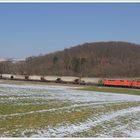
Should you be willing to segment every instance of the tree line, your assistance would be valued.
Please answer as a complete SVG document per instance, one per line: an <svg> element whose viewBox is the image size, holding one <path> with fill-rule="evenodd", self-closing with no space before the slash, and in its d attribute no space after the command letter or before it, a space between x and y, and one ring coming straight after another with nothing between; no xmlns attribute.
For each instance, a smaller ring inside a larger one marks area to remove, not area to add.
<svg viewBox="0 0 140 140"><path fill-rule="evenodd" d="M0 65L0 73L10 73L14 74L31 75L49 75L70 76L79 76L84 77L82 76L91 77L140 77L140 45L132 44L134 43L120 42L96 42L94 43L86 43L79 45L66 49L52 53L41 56L34 56L26 58L26 60L21 62L16 63L6 62L1 62Z"/></svg>

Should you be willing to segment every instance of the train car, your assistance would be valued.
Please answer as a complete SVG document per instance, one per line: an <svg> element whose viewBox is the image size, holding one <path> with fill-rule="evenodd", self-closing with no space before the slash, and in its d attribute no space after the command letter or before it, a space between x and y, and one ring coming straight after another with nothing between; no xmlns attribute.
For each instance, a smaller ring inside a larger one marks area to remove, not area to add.
<svg viewBox="0 0 140 140"><path fill-rule="evenodd" d="M140 81L132 81L132 87L136 88L140 88Z"/></svg>
<svg viewBox="0 0 140 140"><path fill-rule="evenodd" d="M118 87L116 86L121 87L131 87L132 86L132 82L128 80L103 80L103 85L108 86L115 86Z"/></svg>

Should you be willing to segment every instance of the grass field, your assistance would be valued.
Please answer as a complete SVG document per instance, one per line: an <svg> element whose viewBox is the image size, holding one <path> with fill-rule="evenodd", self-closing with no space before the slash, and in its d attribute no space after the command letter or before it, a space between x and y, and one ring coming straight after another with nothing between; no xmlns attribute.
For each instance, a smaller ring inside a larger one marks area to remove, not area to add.
<svg viewBox="0 0 140 140"><path fill-rule="evenodd" d="M55 85L40 85L39 83L34 85L30 83L26 84L15 84L11 84L1 83L0 86L0 136L3 137L139 137L140 125L140 96L134 95L119 94L90 91L80 90L76 90L80 87L59 86Z"/></svg>
<svg viewBox="0 0 140 140"><path fill-rule="evenodd" d="M118 93L129 94L140 95L140 89L126 88L112 87L104 87L90 86L87 86L80 88L80 90L91 91L105 92L114 93Z"/></svg>

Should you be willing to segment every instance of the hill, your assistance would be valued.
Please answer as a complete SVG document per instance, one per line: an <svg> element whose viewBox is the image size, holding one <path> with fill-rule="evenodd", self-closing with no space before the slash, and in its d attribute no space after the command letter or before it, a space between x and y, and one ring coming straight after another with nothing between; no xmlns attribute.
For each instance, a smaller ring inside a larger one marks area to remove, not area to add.
<svg viewBox="0 0 140 140"><path fill-rule="evenodd" d="M97 42L93 43L87 43L66 49L42 56L38 56L32 57L27 58L25 62L21 64L14 64L12 65L12 69L11 71L18 73L25 74L46 75L61 75L78 76L99 77L140 77L140 45L124 42Z"/></svg>

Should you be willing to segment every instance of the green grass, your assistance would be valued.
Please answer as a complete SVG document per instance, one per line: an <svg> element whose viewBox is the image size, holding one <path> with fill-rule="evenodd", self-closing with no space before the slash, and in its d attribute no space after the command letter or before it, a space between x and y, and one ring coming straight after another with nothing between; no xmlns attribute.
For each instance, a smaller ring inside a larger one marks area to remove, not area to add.
<svg viewBox="0 0 140 140"><path fill-rule="evenodd" d="M4 103L0 103L0 115L4 115L7 114L5 115L16 113L21 113L33 111L44 110L52 109L53 108L57 108L55 109L68 106L70 105L68 104L67 104L61 101L62 102L58 101L48 101L48 103L43 102L43 104L33 104L34 101L33 101L29 104L26 105L22 104L24 105L9 103L10 104Z"/></svg>
<svg viewBox="0 0 140 140"><path fill-rule="evenodd" d="M7 92L6 92L2 95L3 90L1 91L0 102L1 100L0 107L0 116L1 114L0 123L0 136L3 137L21 137L23 131L27 130L26 134L24 134L28 137L29 137L36 133L36 130L43 129L47 130L47 128L52 126L54 128L60 125L71 124L78 124L84 122L89 118L99 117L104 114L117 111L117 110L126 109L131 107L135 107L140 105L140 102L130 102L114 103L110 103L99 105L92 105L75 107L63 109L47 112L36 112L40 110L56 109L66 107L73 105L74 104L66 100L62 100L50 99L44 98L45 93L40 95L43 98L37 98L38 96L38 92L41 93L42 89L37 91L32 95L29 94L25 99L26 96L19 96L20 93L10 95L11 92L7 90ZM72 137L92 137L90 136L96 137L98 133L99 134L107 130L105 129L107 128L111 129L118 126L115 121L111 121L98 126L98 125L92 128L88 131L73 134ZM138 89L111 88L107 87L84 86L82 86L81 90L87 90L105 92L125 93L130 94L140 94L140 90ZM49 83L35 82L29 82L23 81L25 82L11 81L6 80L2 82L0 82L0 83L13 84L22 84L20 85L29 84L47 84ZM123 124L127 124L132 121L130 120L129 122L129 118L121 118L121 123ZM117 134L113 134L119 136L124 136L119 133ZM10 116L10 114L16 114L14 113L19 113L16 115ZM26 92L34 92L33 88L32 91L30 90ZM33 111L33 113L29 113L27 112ZM4 118L3 115L8 115ZM5 96L5 94L7 94L10 96ZM29 114L21 114L23 113L27 113ZM48 96L52 96L50 95L48 94Z"/></svg>
<svg viewBox="0 0 140 140"><path fill-rule="evenodd" d="M97 116L102 115L108 112L115 111L126 108L133 107L140 105L140 102L130 102L132 103L127 102L129 103L110 104L102 106L97 107L99 108L94 108L93 106L81 107L77 107L73 109L65 110L61 110L49 112L36 113L25 115L14 116L10 117L6 117L6 119L1 119L0 122L0 135L4 133L4 132L8 132L8 135L13 137L16 136L20 137L22 132L22 130L29 129L33 129L46 128L49 126L53 126L54 128L57 124L66 123L77 123L82 122L86 120L92 116L96 117ZM16 105L14 109L15 111L14 112L25 112L30 110L37 110L42 108L42 106L40 106L36 105L36 108L31 105L24 109L17 106ZM5 108L6 110L7 111L3 110L2 114L7 113L9 112L7 112L10 108L9 106L8 108L6 104ZM97 132L99 128L97 128L93 130ZM12 114L13 112L10 111ZM19 132L16 131L19 130ZM48 107L51 108L53 107Z"/></svg>
<svg viewBox="0 0 140 140"><path fill-rule="evenodd" d="M140 95L140 89L136 89L124 88L108 87L101 87L91 86L88 86L80 88L80 90L95 91L99 92L103 92L118 93L131 94Z"/></svg>
<svg viewBox="0 0 140 140"><path fill-rule="evenodd" d="M139 111L138 113L134 115L135 114L129 114L125 116L120 116L117 118L115 118L113 119L102 123L102 125L99 124L88 130L83 132L73 134L72 136L75 137L84 137L82 136L91 137L98 137L102 134L108 134L112 131L112 137L118 138L123 137L129 137L129 135L126 135L128 134L122 132L121 129L120 129L116 129L120 127L121 128L121 126L125 126L129 132L133 131L133 129L137 129L137 125L136 118L138 119L140 115ZM115 130L116 131L113 131L111 130Z"/></svg>

